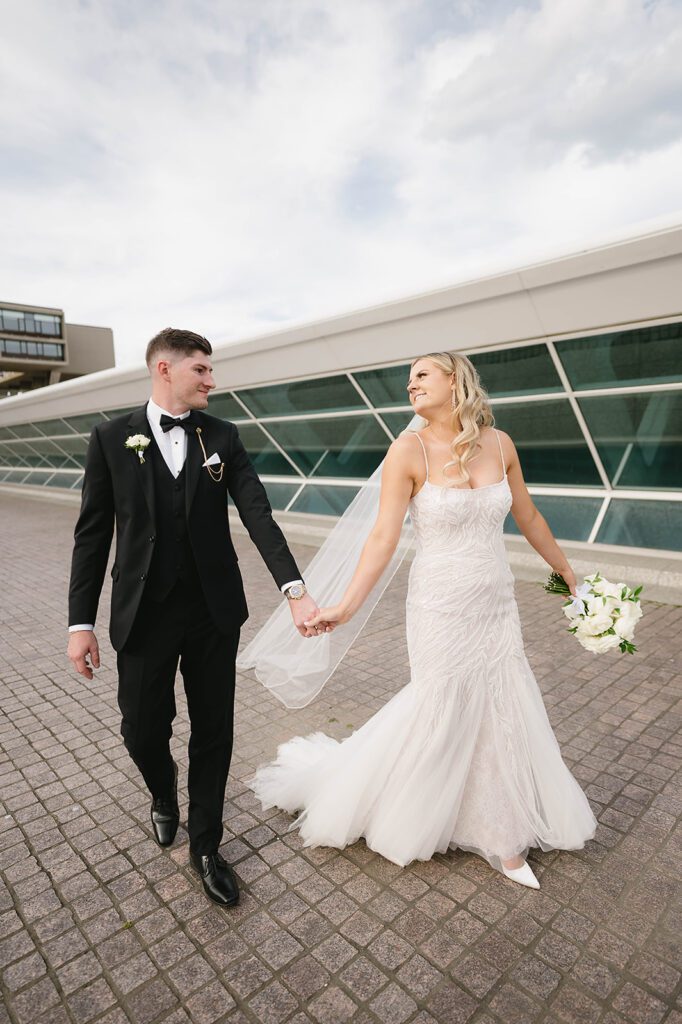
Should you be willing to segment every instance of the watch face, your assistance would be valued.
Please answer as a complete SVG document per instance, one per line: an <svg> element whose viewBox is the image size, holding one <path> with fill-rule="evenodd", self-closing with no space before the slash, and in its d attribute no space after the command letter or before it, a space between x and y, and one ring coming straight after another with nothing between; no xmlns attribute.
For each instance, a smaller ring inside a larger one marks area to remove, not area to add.
<svg viewBox="0 0 682 1024"><path fill-rule="evenodd" d="M287 592L290 597L297 598L301 598L304 593L304 589L302 585L297 584L290 587Z"/></svg>

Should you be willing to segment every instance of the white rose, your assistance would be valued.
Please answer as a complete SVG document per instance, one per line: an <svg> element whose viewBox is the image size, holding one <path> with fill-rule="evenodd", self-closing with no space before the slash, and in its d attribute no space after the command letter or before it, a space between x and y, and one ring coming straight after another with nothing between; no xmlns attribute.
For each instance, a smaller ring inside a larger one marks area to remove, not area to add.
<svg viewBox="0 0 682 1024"><path fill-rule="evenodd" d="M627 601L617 607L619 612L614 621L614 627L617 633L622 639L631 640L634 635L635 625L642 616L642 612L639 603Z"/></svg>
<svg viewBox="0 0 682 1024"><path fill-rule="evenodd" d="M589 596L586 602L587 615L600 615L605 608L605 600L600 596Z"/></svg>
<svg viewBox="0 0 682 1024"><path fill-rule="evenodd" d="M144 435L139 434L137 435L132 435L126 439L126 446L133 448L141 447L142 448L146 448L151 440Z"/></svg>
<svg viewBox="0 0 682 1024"><path fill-rule="evenodd" d="M577 635L582 636L596 636L607 631L612 627L613 623L611 614L606 611L602 611L596 614L586 616L578 625Z"/></svg>
<svg viewBox="0 0 682 1024"><path fill-rule="evenodd" d="M604 653L620 645L621 639L618 635L610 634L603 636L581 636L577 634L580 644L587 650L593 653Z"/></svg>

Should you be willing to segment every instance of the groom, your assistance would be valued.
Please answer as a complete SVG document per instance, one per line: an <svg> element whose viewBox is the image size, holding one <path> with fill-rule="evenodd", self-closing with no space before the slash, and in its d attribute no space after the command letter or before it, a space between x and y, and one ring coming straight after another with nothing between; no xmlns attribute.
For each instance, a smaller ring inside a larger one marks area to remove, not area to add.
<svg viewBox="0 0 682 1024"><path fill-rule="evenodd" d="M210 899L225 907L238 903L239 895L235 874L219 853L225 788L232 750L235 665L240 629L248 614L237 558L230 537L227 510L228 492L274 580L288 599L296 629L306 637L321 631L303 624L317 611L283 535L273 518L267 496L233 424L205 414L209 393L214 387L210 342L194 332L167 328L150 340L145 354L152 381L151 400L133 413L98 424L92 431L87 455L80 513L76 526L69 594L69 657L79 673L89 680L100 663L98 644L93 629L115 523L116 539L109 637L117 654L119 704L123 741L152 795L151 820L156 841L163 847L172 844L178 826L177 767L168 748L175 714L174 681L179 661L187 699L191 728L188 777L190 858Z"/></svg>

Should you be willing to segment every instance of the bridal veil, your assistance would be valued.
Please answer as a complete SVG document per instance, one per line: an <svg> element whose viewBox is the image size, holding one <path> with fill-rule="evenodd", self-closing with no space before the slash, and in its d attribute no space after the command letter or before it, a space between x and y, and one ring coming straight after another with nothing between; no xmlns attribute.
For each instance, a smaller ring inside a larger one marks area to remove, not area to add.
<svg viewBox="0 0 682 1024"><path fill-rule="evenodd" d="M293 628L290 610L282 603L237 658L237 668L243 669L253 668L257 679L287 707L293 709L305 707L318 695L362 629L412 544L412 530L407 515L397 547L384 571L360 609L350 621L316 638L304 638ZM378 514L383 460L334 526L304 572L306 586L320 608L338 603L352 578L364 545L376 521ZM419 431L427 421L415 415L404 431Z"/></svg>

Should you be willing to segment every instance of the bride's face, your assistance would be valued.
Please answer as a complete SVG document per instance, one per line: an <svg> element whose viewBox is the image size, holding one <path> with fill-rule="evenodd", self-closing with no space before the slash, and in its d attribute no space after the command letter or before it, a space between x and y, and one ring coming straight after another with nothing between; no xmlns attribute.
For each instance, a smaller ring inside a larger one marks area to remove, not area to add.
<svg viewBox="0 0 682 1024"><path fill-rule="evenodd" d="M409 380L407 386L410 402L415 412L426 419L441 415L452 408L452 375L447 373L429 359L424 358L416 361L411 369Z"/></svg>

